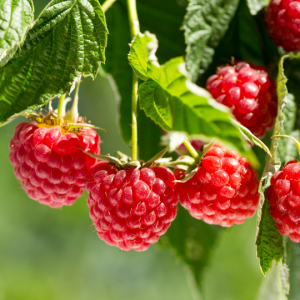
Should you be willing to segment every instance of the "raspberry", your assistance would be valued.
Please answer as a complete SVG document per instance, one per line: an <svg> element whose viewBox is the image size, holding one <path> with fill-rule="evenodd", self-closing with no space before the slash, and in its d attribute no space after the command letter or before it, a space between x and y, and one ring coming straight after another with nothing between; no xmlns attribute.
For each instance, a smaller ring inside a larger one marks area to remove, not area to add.
<svg viewBox="0 0 300 300"><path fill-rule="evenodd" d="M207 153L199 167L195 176L185 183L177 183L175 187L179 195L181 205L187 209L194 218L201 219L208 224L217 224L226 227L232 226L234 224L242 224L246 218L252 217L258 205L259 199L258 187L259 183L256 172L251 167L244 158L242 158L236 153L221 146L214 145ZM175 178L182 179L185 173L183 170L175 169Z"/></svg>
<svg viewBox="0 0 300 300"><path fill-rule="evenodd" d="M232 112L238 121L247 128L255 135L259 138L263 138L267 130L270 130L274 124L274 120L277 115L277 102L276 85L274 80L268 77L267 71L262 67L256 67L249 63L245 62L239 62L233 66L220 66L216 75L212 75L207 81L207 89L214 97L218 102L231 108Z"/></svg>
<svg viewBox="0 0 300 300"><path fill-rule="evenodd" d="M272 176L271 182L271 186L268 188L266 196L270 204L270 213L274 220L279 230L282 235L289 236L292 241L296 242L300 242L300 172L300 163L297 161L290 161L284 166L283 170L276 173Z"/></svg>
<svg viewBox="0 0 300 300"><path fill-rule="evenodd" d="M10 153L9 157L10 161L14 167L14 173L17 179L20 180L23 188L27 193L29 197L43 204L56 208L66 205L71 205L81 196L87 181L86 177L96 160L83 153L78 147L95 154L99 154L99 150L100 138L93 129L85 128L80 129L78 134L67 132L58 126L42 127L35 122L31 123L25 122L20 124L16 128L15 133L10 143Z"/></svg>
<svg viewBox="0 0 300 300"><path fill-rule="evenodd" d="M271 0L271 1L268 7L265 19L268 27L268 31L269 35L273 38L274 42L277 46L281 46L287 51L300 51L300 1L283 0L281 1L275 0Z"/></svg>
<svg viewBox="0 0 300 300"><path fill-rule="evenodd" d="M137 251L144 251L148 249L151 244L157 242L160 236L164 234L167 230L176 216L177 211L178 195L174 189L175 183L173 182L175 178L173 174L169 169L162 167L122 170L118 170L112 165L105 162L101 162L93 168L93 180L87 184L87 189L89 196L87 203L90 210L90 216L94 224L100 238L110 245L118 247L123 250L127 251L133 249Z"/></svg>

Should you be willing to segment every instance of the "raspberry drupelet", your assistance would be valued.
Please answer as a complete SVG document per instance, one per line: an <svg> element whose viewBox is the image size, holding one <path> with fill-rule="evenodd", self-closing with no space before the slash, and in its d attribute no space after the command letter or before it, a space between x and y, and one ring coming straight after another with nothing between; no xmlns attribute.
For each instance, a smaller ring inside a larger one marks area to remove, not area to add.
<svg viewBox="0 0 300 300"><path fill-rule="evenodd" d="M119 248L126 251L133 249L137 251L144 251L148 249L150 245L157 242L160 236L164 234L167 230L176 216L177 212L178 195L174 189L175 184L174 182L175 178L172 172L168 169L164 167L145 168L137 169L132 168L119 170L111 163L101 162L92 169L92 180L86 185L89 196L87 203L90 210L90 216L97 231L99 237L108 244Z"/></svg>
<svg viewBox="0 0 300 300"><path fill-rule="evenodd" d="M297 161L290 161L285 165L283 169L272 176L271 182L271 186L268 188L266 196L270 204L270 213L274 220L279 230L282 235L289 236L292 241L296 242L300 242L300 163Z"/></svg>
<svg viewBox="0 0 300 300"><path fill-rule="evenodd" d="M246 127L255 135L259 138L263 138L266 132L272 128L274 124L274 120L277 115L277 103L276 84L274 80L268 77L268 74L265 68L261 67L256 67L247 62L239 62L231 66L223 66L219 67L216 74L211 76L207 81L207 89L212 94L216 101L231 108L232 113L240 123Z"/></svg>
<svg viewBox="0 0 300 300"><path fill-rule="evenodd" d="M78 147L95 154L99 154L100 139L97 133L93 129L82 127L76 134L69 132L58 126L50 126L43 123L39 124L35 122L25 122L20 124L16 127L14 135L10 143L10 153L9 157L10 161L14 167L14 173L16 177L21 183L23 188L30 198L53 208L58 208L64 205L71 205L81 196L87 181L87 176L92 166L95 164L96 160L83 152Z"/></svg>
<svg viewBox="0 0 300 300"><path fill-rule="evenodd" d="M265 19L268 27L268 31L269 35L273 38L274 42L277 46L281 46L287 51L300 51L300 1L298 0L295 1L291 0L271 0L266 13Z"/></svg>
<svg viewBox="0 0 300 300"><path fill-rule="evenodd" d="M252 217L258 205L259 199L258 187L259 183L256 173L245 159L240 157L235 151L230 150L218 145L214 145L207 153L200 165L195 175L191 179L184 183L176 183L176 189L179 195L181 205L189 211L192 216L205 222L211 224L216 224L227 227L237 224L242 224L246 218ZM185 172L179 169L175 169L175 178L182 179Z"/></svg>

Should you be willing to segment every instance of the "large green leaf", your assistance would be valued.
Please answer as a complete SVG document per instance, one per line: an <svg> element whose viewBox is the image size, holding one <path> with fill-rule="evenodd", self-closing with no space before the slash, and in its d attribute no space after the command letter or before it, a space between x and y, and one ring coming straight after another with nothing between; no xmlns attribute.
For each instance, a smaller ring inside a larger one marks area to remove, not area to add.
<svg viewBox="0 0 300 300"><path fill-rule="evenodd" d="M196 81L199 75L199 71L201 74L208 66L211 63L216 47L228 28L238 6L239 0L213 0L209 1L203 0L191 0L188 6L183 27L185 31L185 38L187 45L186 53L187 51L186 60L187 68L192 76L192 80Z"/></svg>
<svg viewBox="0 0 300 300"><path fill-rule="evenodd" d="M1 21L0 32L0 66L3 66L13 55L17 49L19 47L23 44L24 40L33 20L34 16L34 8L32 0L0 0Z"/></svg>
<svg viewBox="0 0 300 300"><path fill-rule="evenodd" d="M100 63L105 61L104 51L106 46L107 30L104 15L98 0L53 0L43 11L28 34L23 46L16 54L0 71L0 122L5 122L11 117L21 113L28 109L34 109L45 104L49 100L71 90L76 82L83 76L90 76L95 77L99 69Z"/></svg>
<svg viewBox="0 0 300 300"><path fill-rule="evenodd" d="M204 139L216 138L226 145L238 151L249 158L253 163L257 163L252 153L247 149L238 128L233 124L229 109L215 102L207 91L198 87L189 80L186 76L185 65L182 57L175 58L161 66L151 63L151 58L144 54L145 50L141 50L141 45L147 48L152 41L147 35L140 34L131 44L131 51L129 57L129 61L136 74L146 81L138 89L140 107L144 110L147 116L151 118L154 122L167 131L173 130L178 131L183 131L191 135L198 135Z"/></svg>
<svg viewBox="0 0 300 300"><path fill-rule="evenodd" d="M174 251L176 255L187 267L186 271L187 271L191 281L191 287L194 288L194 294L199 294L199 290L202 291L202 280L205 269L209 266L214 247L215 247L221 232L223 232L224 228L217 226L213 226L191 217L189 213L184 208L180 206L176 218L167 232L160 240L160 245L169 246Z"/></svg>
<svg viewBox="0 0 300 300"><path fill-rule="evenodd" d="M269 210L270 209L269 200L265 201L263 206L262 211L261 221L257 238L256 242L257 248L257 256L260 260L260 266L262 271L264 275L272 268L273 260L277 263L283 258L284 249L283 248L283 240L281 235L278 230L274 220L271 216Z"/></svg>

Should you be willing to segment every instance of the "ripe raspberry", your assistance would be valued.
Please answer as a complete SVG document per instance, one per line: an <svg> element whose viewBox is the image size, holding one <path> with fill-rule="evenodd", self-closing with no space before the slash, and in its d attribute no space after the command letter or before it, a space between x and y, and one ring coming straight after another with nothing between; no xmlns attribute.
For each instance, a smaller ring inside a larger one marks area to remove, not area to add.
<svg viewBox="0 0 300 300"><path fill-rule="evenodd" d="M297 161L290 161L284 166L283 170L276 173L272 176L271 185L267 191L267 198L270 204L270 213L274 220L279 230L282 235L289 236L292 241L296 242L300 242L300 172L300 163Z"/></svg>
<svg viewBox="0 0 300 300"><path fill-rule="evenodd" d="M271 1L268 7L265 19L268 27L268 31L269 35L273 38L274 42L277 46L281 46L287 51L300 51L300 1L298 0L294 1L290 0L271 0Z"/></svg>
<svg viewBox="0 0 300 300"><path fill-rule="evenodd" d="M148 249L151 244L157 242L160 236L165 233L176 216L177 211L178 195L174 189L175 183L173 182L175 178L173 174L169 169L162 167L136 169L122 170L118 171L114 166L105 162L101 162L93 168L93 180L87 184L87 189L89 196L87 203L90 209L90 216L93 221L99 237L107 243L126 251L133 249L137 251L144 251Z"/></svg>
<svg viewBox="0 0 300 300"><path fill-rule="evenodd" d="M239 122L250 130L255 135L259 138L263 138L266 131L270 130L274 124L274 120L277 114L277 102L276 85L274 80L268 77L267 71L262 67L256 67L249 63L245 62L239 62L235 65L231 66L221 66L215 75L211 76L207 81L207 89L214 97L218 102L231 108L233 114Z"/></svg>
<svg viewBox="0 0 300 300"><path fill-rule="evenodd" d="M50 128L42 127L36 123L23 122L16 127L15 133L10 143L10 153L9 157L10 161L14 167L14 173L17 179L20 180L23 188L27 193L29 197L53 208L57 208L66 205L72 205L82 194L87 180L86 178L91 168L95 163L95 159L83 153L78 147L95 154L99 154L99 149L100 139L97 133L93 129L83 128L76 134L64 131L60 126L50 126Z"/></svg>
<svg viewBox="0 0 300 300"><path fill-rule="evenodd" d="M258 205L259 197L258 188L259 182L257 178L257 174L251 167L244 158L242 158L235 152L215 144L207 153L197 171L195 176L184 183L177 183L175 188L178 192L181 205L187 209L194 218L201 219L208 224L217 224L226 227L232 226L234 224L242 224L246 218L252 217ZM177 169L174 176L178 179L182 179L185 172L181 170Z"/></svg>

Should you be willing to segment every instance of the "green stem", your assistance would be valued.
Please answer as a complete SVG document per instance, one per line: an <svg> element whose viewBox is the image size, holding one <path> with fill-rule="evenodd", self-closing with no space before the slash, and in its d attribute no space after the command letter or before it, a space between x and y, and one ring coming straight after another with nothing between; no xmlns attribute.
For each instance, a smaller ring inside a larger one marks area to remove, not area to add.
<svg viewBox="0 0 300 300"><path fill-rule="evenodd" d="M137 151L138 145L137 147L138 137L137 119L137 115L138 93L137 95L138 87L138 77L134 74L133 73L132 95L132 152L131 157L132 161L136 161L137 159ZM136 0L127 0L128 13L130 30L131 32L131 38L133 39L140 31L139 23L138 18L136 7Z"/></svg>
<svg viewBox="0 0 300 300"><path fill-rule="evenodd" d="M63 117L64 115L64 102L66 94L64 94L60 97L58 105L58 109L57 113L59 117Z"/></svg>
<svg viewBox="0 0 300 300"><path fill-rule="evenodd" d="M104 13L109 9L116 0L106 0L101 6Z"/></svg>
<svg viewBox="0 0 300 300"><path fill-rule="evenodd" d="M200 155L198 153L188 140L185 140L183 143L192 157L196 160L200 158Z"/></svg>

